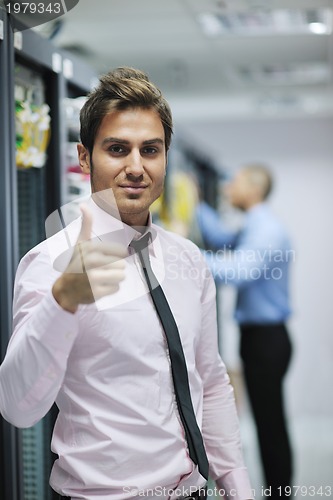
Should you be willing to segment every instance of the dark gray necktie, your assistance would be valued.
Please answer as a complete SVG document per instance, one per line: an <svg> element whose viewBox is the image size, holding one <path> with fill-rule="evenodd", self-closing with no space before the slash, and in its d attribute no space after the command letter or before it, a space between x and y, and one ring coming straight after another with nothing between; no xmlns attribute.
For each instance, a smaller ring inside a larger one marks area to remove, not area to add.
<svg viewBox="0 0 333 500"><path fill-rule="evenodd" d="M148 244L152 234L148 233L139 240L132 241L130 245L139 256L140 260L151 296L165 333L171 362L171 367L176 399L180 415L184 428L190 456L194 463L198 465L200 474L207 480L209 466L205 450L201 433L196 420L192 403L189 385L187 368L178 328L169 305L162 289L157 279L152 270L149 258Z"/></svg>

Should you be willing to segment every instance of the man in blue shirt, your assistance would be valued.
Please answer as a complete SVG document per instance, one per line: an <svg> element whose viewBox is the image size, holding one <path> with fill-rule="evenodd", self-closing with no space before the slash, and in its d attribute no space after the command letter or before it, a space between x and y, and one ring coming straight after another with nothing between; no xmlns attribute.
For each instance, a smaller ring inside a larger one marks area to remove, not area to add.
<svg viewBox="0 0 333 500"><path fill-rule="evenodd" d="M222 222L219 214L204 202L200 203L197 210L197 218L205 243L210 250L205 251L206 259L217 282L236 286L238 291L235 315L241 334L241 356L243 363L245 380L256 425L262 461L267 487L271 487L271 498L283 498L284 487L291 485L292 464L291 449L284 411L282 382L288 367L291 355L291 345L285 322L290 315L289 294L289 267L295 256L286 231L267 205L266 200L272 189L272 178L269 171L264 165L247 165L239 171L228 186L227 195L232 206L245 212L245 224L240 232L231 231Z"/></svg>

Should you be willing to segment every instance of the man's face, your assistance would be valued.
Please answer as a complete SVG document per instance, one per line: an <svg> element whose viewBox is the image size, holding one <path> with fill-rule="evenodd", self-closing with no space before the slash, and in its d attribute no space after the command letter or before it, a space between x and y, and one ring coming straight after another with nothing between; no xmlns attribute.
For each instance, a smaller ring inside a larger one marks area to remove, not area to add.
<svg viewBox="0 0 333 500"><path fill-rule="evenodd" d="M162 193L164 182L166 166L165 137L161 120L157 112L152 109L135 108L120 111L114 110L104 117L95 139L92 158L82 144L78 146L80 163L83 173L91 173L91 185L93 194L105 190L112 189L122 221L131 226L144 226L147 221L150 206Z"/></svg>
<svg viewBox="0 0 333 500"><path fill-rule="evenodd" d="M231 204L233 206L242 210L246 210L251 192L251 185L247 173L241 169L235 176L226 189L226 193Z"/></svg>

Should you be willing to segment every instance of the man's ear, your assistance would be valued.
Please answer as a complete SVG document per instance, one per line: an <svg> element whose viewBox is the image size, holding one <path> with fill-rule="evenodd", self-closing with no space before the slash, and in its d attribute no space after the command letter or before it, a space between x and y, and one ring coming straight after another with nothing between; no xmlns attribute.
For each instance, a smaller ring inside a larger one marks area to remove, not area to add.
<svg viewBox="0 0 333 500"><path fill-rule="evenodd" d="M78 156L79 162L81 169L84 174L90 174L91 172L91 165L90 154L88 150L83 144L79 143L77 146Z"/></svg>

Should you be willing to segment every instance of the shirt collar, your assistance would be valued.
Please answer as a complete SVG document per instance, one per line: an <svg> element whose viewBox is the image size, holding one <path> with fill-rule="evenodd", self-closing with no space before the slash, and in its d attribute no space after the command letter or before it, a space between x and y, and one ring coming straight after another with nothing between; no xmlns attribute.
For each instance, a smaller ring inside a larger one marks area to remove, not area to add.
<svg viewBox="0 0 333 500"><path fill-rule="evenodd" d="M92 213L93 223L92 232L95 237L104 242L116 242L128 247L132 240L140 239L148 230L152 235L151 242L149 246L149 250L154 256L156 255L155 240L157 235L156 232L152 226L152 217L150 212L149 215L146 229L143 233L124 223L118 218L110 214L97 205L91 196L87 202L87 203Z"/></svg>
<svg viewBox="0 0 333 500"><path fill-rule="evenodd" d="M247 212L247 215L250 216L254 214L259 213L266 210L268 206L266 202L259 202L251 207Z"/></svg>

